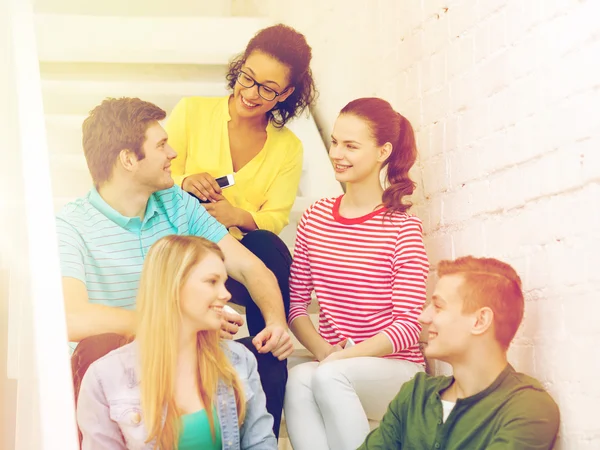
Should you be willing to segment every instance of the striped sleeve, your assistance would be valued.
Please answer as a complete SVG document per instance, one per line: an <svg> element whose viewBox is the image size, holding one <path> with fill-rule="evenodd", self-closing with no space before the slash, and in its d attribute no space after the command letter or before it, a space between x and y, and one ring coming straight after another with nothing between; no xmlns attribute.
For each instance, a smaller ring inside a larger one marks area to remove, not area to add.
<svg viewBox="0 0 600 450"><path fill-rule="evenodd" d="M86 252L84 242L81 236L72 225L60 218L57 218L56 221L61 269L61 273L63 277L72 277L86 283L86 273L85 269L84 256Z"/></svg>
<svg viewBox="0 0 600 450"><path fill-rule="evenodd" d="M417 320L423 308L426 298L426 281L429 265L423 241L421 220L416 217L409 217L403 224L398 236L395 247L394 256L392 261L393 267L392 296L393 309L392 313L393 323L382 331L392 342L394 353L409 348L417 343L421 330L421 326Z"/></svg>
<svg viewBox="0 0 600 450"><path fill-rule="evenodd" d="M228 234L226 227L224 226L208 213L204 207L199 202L186 192L180 191L182 196L189 222L189 234L205 238L217 244L222 238Z"/></svg>
<svg viewBox="0 0 600 450"><path fill-rule="evenodd" d="M309 208L303 214L298 226L290 277L290 309L288 323L290 324L297 318L303 316L308 316L308 307L311 301L311 295L313 290L313 286L310 265L308 258L305 230L311 208Z"/></svg>

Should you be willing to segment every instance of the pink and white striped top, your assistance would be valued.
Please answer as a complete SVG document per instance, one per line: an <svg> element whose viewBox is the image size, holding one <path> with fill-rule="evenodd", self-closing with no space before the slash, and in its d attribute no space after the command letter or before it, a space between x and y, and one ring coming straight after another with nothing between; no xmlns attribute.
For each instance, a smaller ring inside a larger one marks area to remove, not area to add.
<svg viewBox="0 0 600 450"><path fill-rule="evenodd" d="M417 343L422 328L417 320L426 299L426 281L429 265L423 242L421 221L416 217L397 212L385 214L386 208L381 208L363 217L348 219L339 215L340 197L319 200L304 212L298 228L290 280L291 301L289 323L299 317L308 315L307 310L314 289L320 306L319 332L324 339L333 345L348 337L359 343L379 333L384 333L393 344L393 353L385 356L425 364Z"/></svg>

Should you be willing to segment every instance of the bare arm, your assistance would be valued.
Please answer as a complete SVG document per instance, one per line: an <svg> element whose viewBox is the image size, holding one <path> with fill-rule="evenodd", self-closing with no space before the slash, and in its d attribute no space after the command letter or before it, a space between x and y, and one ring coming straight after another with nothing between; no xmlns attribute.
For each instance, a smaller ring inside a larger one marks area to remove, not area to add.
<svg viewBox="0 0 600 450"><path fill-rule="evenodd" d="M293 346L287 330L287 326L283 301L277 280L273 274L261 261L234 238L228 234L217 243L225 255L225 262L227 271L230 276L244 285L259 308L265 321L266 328L253 339L253 343L261 353L273 352L273 355L283 360L293 351Z"/></svg>
<svg viewBox="0 0 600 450"><path fill-rule="evenodd" d="M78 342L87 337L105 333L116 333L122 335L130 335L134 333L135 327L135 313L125 309L90 303L86 287L83 282L75 278L63 277L62 280L68 335L69 341Z"/></svg>
<svg viewBox="0 0 600 450"><path fill-rule="evenodd" d="M272 272L254 255L235 239L230 235L225 235L218 243L225 256L225 262L227 271L230 276L244 285L261 311L267 325L272 324L285 324L286 322L282 296L276 279Z"/></svg>

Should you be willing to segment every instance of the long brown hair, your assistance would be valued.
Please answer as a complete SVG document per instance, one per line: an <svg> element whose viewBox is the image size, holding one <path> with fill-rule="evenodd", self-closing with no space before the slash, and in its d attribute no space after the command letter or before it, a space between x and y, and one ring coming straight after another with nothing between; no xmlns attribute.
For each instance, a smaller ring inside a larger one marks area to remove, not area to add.
<svg viewBox="0 0 600 450"><path fill-rule="evenodd" d="M179 423L181 413L175 402L175 381L181 315L180 292L194 266L210 253L216 254L223 260L223 254L217 245L203 238L192 236L169 235L160 239L151 247L144 262L137 299L138 319L136 338L140 352L140 382L142 411L149 434L146 442L155 440L159 448L164 450L176 448L179 437ZM221 347L218 331L199 331L197 341L199 394L206 410L212 435L215 440L215 423L212 408L220 379L235 392L239 424L243 422L245 407L243 388L235 370Z"/></svg>
<svg viewBox="0 0 600 450"><path fill-rule="evenodd" d="M350 102L341 110L340 114L352 114L366 121L378 146L383 146L386 142L392 144L392 152L381 167L387 169L387 185L382 197L383 205L391 212L396 211L405 212L413 205L409 202L404 203L404 197L413 194L416 185L409 176L409 171L416 161L417 153L414 131L409 121L399 113L395 111L389 103L383 99L371 97L357 99Z"/></svg>

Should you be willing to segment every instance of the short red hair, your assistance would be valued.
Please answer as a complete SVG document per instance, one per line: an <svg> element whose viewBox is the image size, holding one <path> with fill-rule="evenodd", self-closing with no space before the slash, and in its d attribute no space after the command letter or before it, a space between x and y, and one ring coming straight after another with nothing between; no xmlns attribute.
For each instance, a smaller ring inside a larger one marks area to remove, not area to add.
<svg viewBox="0 0 600 450"><path fill-rule="evenodd" d="M463 282L460 288L460 293L463 299L463 311L469 313L483 307L488 307L494 312L494 325L496 339L504 349L508 348L518 329L523 317L524 309L524 299L522 291L521 279L513 268L508 264L492 258L476 258L472 256L464 256L453 261L445 260L438 262L437 272L439 277L457 274L463 276Z"/></svg>

